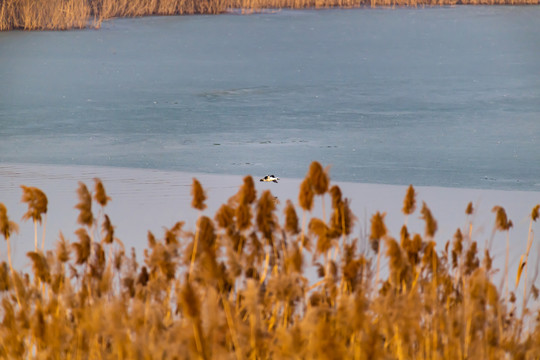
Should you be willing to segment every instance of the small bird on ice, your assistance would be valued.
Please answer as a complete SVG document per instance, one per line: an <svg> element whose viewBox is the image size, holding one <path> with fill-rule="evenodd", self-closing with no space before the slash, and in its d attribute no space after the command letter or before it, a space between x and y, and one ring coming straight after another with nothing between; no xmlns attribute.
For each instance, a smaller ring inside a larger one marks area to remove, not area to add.
<svg viewBox="0 0 540 360"><path fill-rule="evenodd" d="M279 178L274 176L275 175L267 175L263 178L259 180L262 182L273 182L278 183Z"/></svg>

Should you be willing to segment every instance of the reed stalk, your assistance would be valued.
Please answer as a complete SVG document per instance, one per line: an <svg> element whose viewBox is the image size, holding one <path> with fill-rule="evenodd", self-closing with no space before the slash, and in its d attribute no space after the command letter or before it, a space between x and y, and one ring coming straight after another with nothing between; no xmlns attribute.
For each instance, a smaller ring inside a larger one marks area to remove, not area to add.
<svg viewBox="0 0 540 360"><path fill-rule="evenodd" d="M200 183L197 179L193 178L192 188L191 193L193 197L192 203L192 207L199 210L199 214L197 222L195 237L193 245L193 249L189 269L188 278L190 278L192 273L196 255L197 253L197 248L199 240L199 234L201 215L202 215L201 211L205 209L207 205L203 202L206 200L206 195Z"/></svg>
<svg viewBox="0 0 540 360"><path fill-rule="evenodd" d="M535 206L531 212L528 231L527 240L527 245L524 260L524 275L523 298L523 303L522 308L525 309L527 301L527 291L528 285L527 281L528 277L528 267L529 263L528 259L530 250L531 249L534 235L532 228L533 222L535 222L539 217L540 204ZM519 276L516 282L516 289L519 282ZM522 314L522 320L523 318L523 312Z"/></svg>
<svg viewBox="0 0 540 360"><path fill-rule="evenodd" d="M188 278L191 278L191 276L195 262L196 257L197 253L197 249L199 240L199 224L201 215L200 212L198 218L197 222L197 226L194 239L193 246L190 263L188 275Z"/></svg>
<svg viewBox="0 0 540 360"><path fill-rule="evenodd" d="M38 244L37 229L37 221L35 220L33 221L34 225L34 238L35 250L33 251L37 252L38 248Z"/></svg>
<svg viewBox="0 0 540 360"><path fill-rule="evenodd" d="M45 245L45 236L46 232L47 216L48 215L44 214L43 226L42 231L42 237L41 250L44 251Z"/></svg>
<svg viewBox="0 0 540 360"><path fill-rule="evenodd" d="M8 235L5 239L7 243L7 249L8 259L10 270L12 274L12 276L14 275L14 271L12 261L11 253L11 249L10 236Z"/></svg>

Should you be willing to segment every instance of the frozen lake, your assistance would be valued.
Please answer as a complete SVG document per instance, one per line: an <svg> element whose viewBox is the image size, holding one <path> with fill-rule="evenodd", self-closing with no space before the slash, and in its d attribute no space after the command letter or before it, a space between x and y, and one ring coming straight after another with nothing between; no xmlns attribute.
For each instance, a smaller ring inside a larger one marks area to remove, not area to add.
<svg viewBox="0 0 540 360"><path fill-rule="evenodd" d="M111 166L223 174L261 176L270 173L289 178L301 178L312 160L331 165L334 180L384 184L540 191L540 7L504 7L282 11L246 16L237 15L119 19L104 23L101 30L54 32L0 32L0 163Z"/></svg>
<svg viewBox="0 0 540 360"><path fill-rule="evenodd" d="M482 249L491 236L496 267L502 269L505 252L504 234L493 234L493 205L504 206L515 225L511 232L510 273L514 275L527 241L530 210L540 199L540 7L523 7L465 7L417 9L372 9L305 11L284 11L246 16L237 15L119 19L105 23L100 30L0 33L0 198L22 230L13 239L13 254L16 265L31 268L25 252L33 250L33 224L20 221L27 205L21 203L20 185L38 186L50 197L45 246L52 249L60 231L71 241L75 240L77 180L92 185L92 178L101 177L113 200L107 211L116 227L115 233L129 247L136 248L141 260L148 229L159 235L178 220L185 220L187 229L193 229L198 214L189 207L192 176L198 176L209 195L209 216L239 188L242 175L251 174L256 178L272 173L281 177L280 184L255 182L259 191L270 189L281 200L280 215L286 199L297 200L298 186L313 159L331 167L331 178L339 183L358 218L353 236L364 239L370 215L383 210L392 236L397 236L404 219L400 211L407 184L417 187L419 200L427 202L440 224L436 239L441 248L459 227L468 229L464 209L471 200L477 209L472 236ZM411 231L424 231L418 212L410 218ZM538 264L538 243L530 256ZM5 261L6 251L2 244L0 259Z"/></svg>

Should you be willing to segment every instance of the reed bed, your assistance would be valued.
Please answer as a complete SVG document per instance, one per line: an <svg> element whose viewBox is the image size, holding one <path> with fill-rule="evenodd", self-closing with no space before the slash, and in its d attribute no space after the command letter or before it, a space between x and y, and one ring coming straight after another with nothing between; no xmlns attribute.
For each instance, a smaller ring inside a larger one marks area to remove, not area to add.
<svg viewBox="0 0 540 360"><path fill-rule="evenodd" d="M55 30L78 29L87 27L91 11L90 5L87 0L2 0L0 3L0 30L24 29L25 30Z"/></svg>
<svg viewBox="0 0 540 360"><path fill-rule="evenodd" d="M225 12L227 8L224 0L1 0L0 5L0 31L17 29L28 30L64 30L76 28L99 28L103 20L119 17L136 17L150 15L181 15L204 14L216 14Z"/></svg>
<svg viewBox="0 0 540 360"><path fill-rule="evenodd" d="M258 12L264 9L275 9L290 8L295 9L312 8L316 9L337 7L342 8L369 7L420 6L434 6L462 4L469 5L538 5L540 0L1 0L0 5L0 31L17 29L28 30L58 30L77 29L89 27L94 28L99 28L104 20L119 17L133 17L153 15L182 15L205 14L219 14L235 9L240 9L242 13L249 13Z"/></svg>
<svg viewBox="0 0 540 360"><path fill-rule="evenodd" d="M301 187L297 204L286 200L283 214L278 214L276 200L268 190L257 195L252 177L246 176L237 194L220 207L213 218L204 214L206 195L201 184L194 178L192 207L200 212L195 229L190 230L179 220L159 236L149 232L143 259L138 259L134 250L128 251L114 233L115 228L106 212L109 198L101 181L97 178L92 191L81 182L79 188L77 241L69 242L61 233L52 251L37 248L27 254L33 266L29 274L12 267L11 261L0 263L0 358L143 359L454 359L538 359L540 355L540 313L536 283L539 270L528 261L540 205L531 210L529 234L517 274L509 274L506 267L504 288L495 286L490 243L482 250L473 235L471 221L457 229L453 240L440 251L433 240L438 226L426 203L417 204L415 189L410 185L403 203L404 225L397 231L399 238L391 237L381 212L372 215L366 236L354 237L356 219L339 187L330 183L329 173L318 163L313 163ZM25 219L45 222L46 197L39 189L24 187L23 199L30 207ZM9 219L7 208L0 202L0 232L8 244L18 225ZM501 207L494 208L494 230L508 235L512 224ZM315 197L331 199L322 219L312 215ZM409 229L406 218L418 214L425 222L423 229ZM514 290L520 282L524 290L522 304L518 304ZM470 203L465 211L469 220L475 211ZM317 276L307 276L312 267L317 268Z"/></svg>

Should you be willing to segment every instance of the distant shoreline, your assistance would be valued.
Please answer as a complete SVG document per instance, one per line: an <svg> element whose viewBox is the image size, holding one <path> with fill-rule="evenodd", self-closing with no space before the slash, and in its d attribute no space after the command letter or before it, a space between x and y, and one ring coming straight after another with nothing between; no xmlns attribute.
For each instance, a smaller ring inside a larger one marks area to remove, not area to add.
<svg viewBox="0 0 540 360"><path fill-rule="evenodd" d="M343 8L410 7L470 5L540 5L540 0L294 0L258 0L254 1L246 0L135 0L131 1L117 0L6 0L0 3L0 31L23 30L59 30L82 29L88 28L99 29L103 21L116 18L152 16L195 15L214 15L233 12L243 14L257 13L267 9L314 9Z"/></svg>

